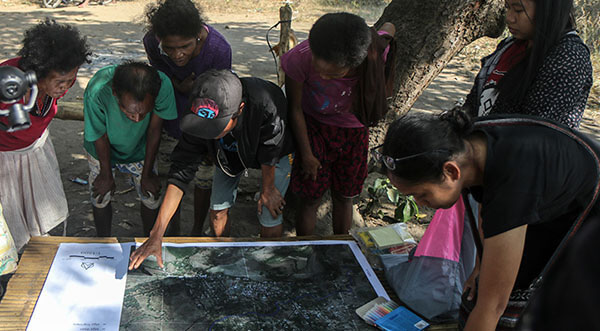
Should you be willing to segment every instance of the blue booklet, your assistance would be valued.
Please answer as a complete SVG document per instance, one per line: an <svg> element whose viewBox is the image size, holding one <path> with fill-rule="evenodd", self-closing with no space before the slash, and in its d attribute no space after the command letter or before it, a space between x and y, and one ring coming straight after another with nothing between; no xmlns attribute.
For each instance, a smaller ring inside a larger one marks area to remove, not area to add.
<svg viewBox="0 0 600 331"><path fill-rule="evenodd" d="M423 330L429 326L429 324L418 316L406 308L401 306L375 321L376 326L383 330L394 331L418 331Z"/></svg>

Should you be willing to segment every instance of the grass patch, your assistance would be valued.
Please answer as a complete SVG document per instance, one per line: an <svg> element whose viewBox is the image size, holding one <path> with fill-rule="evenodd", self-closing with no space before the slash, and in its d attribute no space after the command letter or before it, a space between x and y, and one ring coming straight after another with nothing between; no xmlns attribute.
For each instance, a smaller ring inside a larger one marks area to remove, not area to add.
<svg viewBox="0 0 600 331"><path fill-rule="evenodd" d="M577 28L581 36L586 43L592 50L593 53L597 55L600 54L600 1L596 0L575 0L576 8L576 22Z"/></svg>
<svg viewBox="0 0 600 331"><path fill-rule="evenodd" d="M588 100L586 111L596 119L600 116L600 1L596 0L575 0L576 12L575 10L577 28L580 35L591 51L591 59L594 71L594 82Z"/></svg>
<svg viewBox="0 0 600 331"><path fill-rule="evenodd" d="M592 58L591 56L594 73L594 81L587 103L586 112L589 112L592 117L597 120L600 119L600 52L596 51L592 51Z"/></svg>

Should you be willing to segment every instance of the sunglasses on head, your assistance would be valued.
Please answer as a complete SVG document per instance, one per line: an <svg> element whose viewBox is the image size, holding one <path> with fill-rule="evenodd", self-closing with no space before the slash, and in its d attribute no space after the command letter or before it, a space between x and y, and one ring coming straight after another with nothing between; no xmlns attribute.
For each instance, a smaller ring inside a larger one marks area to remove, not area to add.
<svg viewBox="0 0 600 331"><path fill-rule="evenodd" d="M373 157L376 161L384 164L386 168L392 171L396 169L396 163L402 161L415 158L424 155L434 153L449 153L450 151L446 149L440 149L428 151L423 152L399 158L394 158L390 156L384 154L378 151L384 144L371 148L371 153Z"/></svg>

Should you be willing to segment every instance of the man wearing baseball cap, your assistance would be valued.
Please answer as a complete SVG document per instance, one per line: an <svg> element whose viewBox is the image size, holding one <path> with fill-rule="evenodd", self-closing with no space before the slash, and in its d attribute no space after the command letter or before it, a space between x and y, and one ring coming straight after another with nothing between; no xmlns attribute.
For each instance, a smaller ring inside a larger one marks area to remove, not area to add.
<svg viewBox="0 0 600 331"><path fill-rule="evenodd" d="M161 248L163 235L182 198L187 185L193 178L197 168L204 155L212 156L215 167L211 197L210 222L211 227L217 237L229 235L228 209L234 204L240 177L247 176L249 168L262 170L262 184L258 206L258 216L261 226L261 237L278 237L282 235L282 212L285 202L283 198L289 184L294 145L292 135L287 123L287 103L282 91L276 84L257 78L239 78L229 70L210 70L196 78L190 97L190 109L181 119L182 135L171 156L172 161L167 190L156 221L149 238L131 257L130 268L137 268L148 255L155 255L162 267Z"/></svg>

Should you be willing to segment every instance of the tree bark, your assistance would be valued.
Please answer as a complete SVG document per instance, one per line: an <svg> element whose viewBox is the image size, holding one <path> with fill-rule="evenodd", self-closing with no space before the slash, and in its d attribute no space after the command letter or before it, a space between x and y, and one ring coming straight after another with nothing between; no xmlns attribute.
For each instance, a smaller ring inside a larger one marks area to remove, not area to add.
<svg viewBox="0 0 600 331"><path fill-rule="evenodd" d="M462 48L480 37L487 36L495 38L499 37L504 29L504 0L393 0L385 9L381 17L375 25L379 27L386 22L392 22L396 27L395 39L397 44L396 67L396 74L394 88L394 93L391 105L395 115L402 115L408 112L421 93L446 65Z"/></svg>

